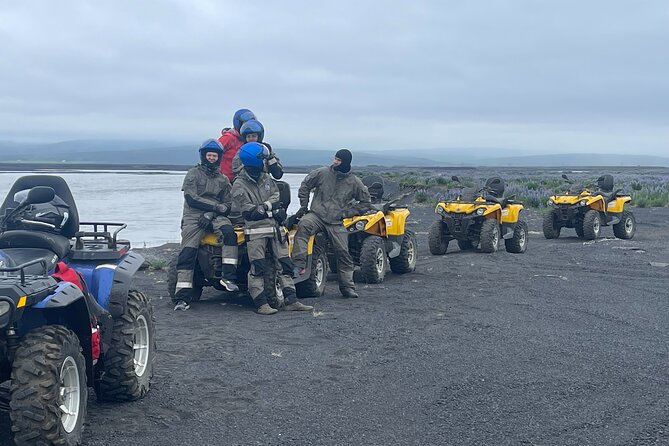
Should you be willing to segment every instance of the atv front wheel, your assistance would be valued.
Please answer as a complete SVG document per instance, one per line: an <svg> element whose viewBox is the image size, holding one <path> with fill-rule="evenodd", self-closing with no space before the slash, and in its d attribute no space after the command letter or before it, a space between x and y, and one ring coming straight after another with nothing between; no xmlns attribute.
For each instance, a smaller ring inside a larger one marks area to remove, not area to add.
<svg viewBox="0 0 669 446"><path fill-rule="evenodd" d="M486 218L481 226L480 237L480 241L481 251L485 253L492 253L497 251L498 249L500 237L500 232L499 223L494 219Z"/></svg>
<svg viewBox="0 0 669 446"><path fill-rule="evenodd" d="M86 378L85 363L78 337L69 329L60 325L52 325L39 327L28 333L18 347L12 367L10 391L10 415L15 443L20 446L45 444L76 445L80 444L84 425L88 393Z"/></svg>
<svg viewBox="0 0 669 446"><path fill-rule="evenodd" d="M428 242L429 250L432 255L442 255L446 254L449 242L449 240L444 237L443 224L441 220L436 221L430 226L428 234Z"/></svg>
<svg viewBox="0 0 669 446"><path fill-rule="evenodd" d="M166 281L170 298L174 301L176 286L178 275L176 267L177 263L178 255L171 260L167 272L167 279ZM198 267L196 267L193 276L193 287L191 291L191 301L195 302L200 300L202 295L204 286L203 283L204 281Z"/></svg>
<svg viewBox="0 0 669 446"><path fill-rule="evenodd" d="M98 399L102 401L129 401L136 400L144 396L149 390L155 356L155 327L152 307L147 297L141 292L134 290L129 290L125 311L121 316L114 320L111 343L110 347L101 359L103 368L102 375L96 383L95 389Z"/></svg>
<svg viewBox="0 0 669 446"><path fill-rule="evenodd" d="M369 236L364 239L361 247L360 260L361 272L366 283L380 283L384 280L386 269L387 258L384 239L379 236Z"/></svg>
<svg viewBox="0 0 669 446"><path fill-rule="evenodd" d="M601 230L601 217L599 211L591 209L586 212L584 216L583 223L583 230L584 238L588 240L593 240L598 238L600 234Z"/></svg>
<svg viewBox="0 0 669 446"><path fill-rule="evenodd" d="M625 210L621 216L620 222L612 226L614 234L617 238L624 239L632 239L635 233L636 229L636 223L635 218L632 212Z"/></svg>
<svg viewBox="0 0 669 446"><path fill-rule="evenodd" d="M470 240L457 240L457 242L458 246L461 251L465 251L474 249L475 247L472 241Z"/></svg>
<svg viewBox="0 0 669 446"><path fill-rule="evenodd" d="M527 250L528 234L528 227L526 222L522 220L517 222L514 228L513 237L509 239L505 239L505 243L506 251L512 253L523 253Z"/></svg>
<svg viewBox="0 0 669 446"><path fill-rule="evenodd" d="M554 239L559 237L561 230L561 226L557 223L558 219L558 214L557 210L553 209L543 216L543 234L546 239Z"/></svg>
<svg viewBox="0 0 669 446"><path fill-rule="evenodd" d="M324 294L326 286L328 263L327 257L321 246L314 244L311 260L311 269L309 278L301 282L295 283L296 293L298 298L320 297Z"/></svg>
<svg viewBox="0 0 669 446"><path fill-rule="evenodd" d="M402 274L411 272L415 270L417 258L417 248L415 236L413 232L407 230L402 239L402 243L399 255L389 260L390 266L392 272L398 274Z"/></svg>

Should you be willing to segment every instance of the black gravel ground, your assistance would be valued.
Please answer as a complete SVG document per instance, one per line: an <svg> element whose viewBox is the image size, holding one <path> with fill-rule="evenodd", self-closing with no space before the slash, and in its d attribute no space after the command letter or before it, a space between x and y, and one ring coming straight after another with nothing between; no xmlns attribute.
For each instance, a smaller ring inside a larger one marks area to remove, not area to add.
<svg viewBox="0 0 669 446"><path fill-rule="evenodd" d="M343 300L332 281L324 298L305 300L316 307L315 313L281 313L270 317L255 315L247 299L222 297L211 290L190 311L175 313L168 301L163 271L140 273L136 285L152 297L156 313L159 350L152 390L144 400L127 404L98 404L91 396L85 438L87 445L450 445L634 445L669 444L669 265L669 209L634 209L639 225L637 235L631 242L614 239L611 228L603 228L604 239L585 243L568 230L559 240L545 240L541 234L539 214L530 214L530 245L526 254L461 252L453 245L446 256L432 257L427 250L427 227L436 218L431 209L415 208L410 226L418 233L419 255L417 272L403 276L388 275L383 285L358 285L361 299ZM10 445L8 416L0 413L0 445Z"/></svg>

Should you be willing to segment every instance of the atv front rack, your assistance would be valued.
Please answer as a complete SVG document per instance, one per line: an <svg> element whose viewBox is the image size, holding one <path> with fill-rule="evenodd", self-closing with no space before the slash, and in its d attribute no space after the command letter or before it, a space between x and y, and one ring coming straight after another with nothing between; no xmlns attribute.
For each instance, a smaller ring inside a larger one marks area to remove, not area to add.
<svg viewBox="0 0 669 446"><path fill-rule="evenodd" d="M10 273L19 271L21 283L21 285L26 285L26 274L25 269L30 266L37 264L41 265L44 271L44 275L48 275L48 269L46 261L44 259L38 258L13 267L4 267L0 268L0 273Z"/></svg>
<svg viewBox="0 0 669 446"><path fill-rule="evenodd" d="M118 233L128 226L124 223L102 222L81 222L79 226L87 226L92 227L92 230L76 232L74 246L72 253L72 258L78 260L107 260L118 259L130 250L130 241L118 238Z"/></svg>

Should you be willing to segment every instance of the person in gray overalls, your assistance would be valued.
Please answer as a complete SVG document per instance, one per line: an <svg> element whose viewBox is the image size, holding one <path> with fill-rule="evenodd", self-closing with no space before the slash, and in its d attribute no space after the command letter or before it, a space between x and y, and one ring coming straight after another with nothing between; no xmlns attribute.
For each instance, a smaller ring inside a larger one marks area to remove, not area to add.
<svg viewBox="0 0 669 446"><path fill-rule="evenodd" d="M280 196L278 187L272 178L265 172L266 160L270 155L268 148L257 142L250 142L243 145L238 154L243 168L233 183L232 190L233 209L244 217L244 231L250 267L248 275L248 291L256 307L256 313L264 315L276 314L278 310L270 306L265 288L264 274L275 262L279 264L278 279L284 295L285 310L294 311L310 311L314 307L305 305L298 301L292 276L294 271L294 266L289 256L286 229L281 224L287 219L284 204L279 201Z"/></svg>
<svg viewBox="0 0 669 446"><path fill-rule="evenodd" d="M177 262L177 280L174 298L175 310L188 310L192 299L193 277L200 241L207 229L213 230L222 242L222 277L221 284L229 291L237 291L238 287L234 282L236 278L237 256L237 239L232 224L227 217L231 209L231 185L227 177L220 172L220 164L223 152L221 144L213 138L204 142L199 149L200 163L188 171L183 183L184 205L181 226L181 247Z"/></svg>

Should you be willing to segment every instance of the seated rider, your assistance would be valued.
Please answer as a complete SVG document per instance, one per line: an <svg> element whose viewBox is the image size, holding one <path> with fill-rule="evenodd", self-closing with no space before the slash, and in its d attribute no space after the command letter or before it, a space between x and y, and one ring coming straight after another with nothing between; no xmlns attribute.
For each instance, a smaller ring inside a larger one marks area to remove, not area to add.
<svg viewBox="0 0 669 446"><path fill-rule="evenodd" d="M224 152L221 162L220 167L221 172L228 178L231 183L234 179L233 166L233 159L245 141L241 137L240 132L242 125L249 120L256 119L255 113L247 109L241 109L236 111L233 117L233 128L225 128L221 131L221 135L218 140L222 145Z"/></svg>
<svg viewBox="0 0 669 446"><path fill-rule="evenodd" d="M266 170L274 179L278 180L283 177L283 168L278 158L273 151L271 145L263 140L264 138L264 127L261 122L254 119L251 119L244 123L240 130L241 137L244 143L251 142L258 142L264 145L269 151L269 155L265 162L266 166ZM232 167L234 176L237 177L242 169L242 164L239 157L239 151L232 160Z"/></svg>
<svg viewBox="0 0 669 446"><path fill-rule="evenodd" d="M231 186L229 180L219 170L223 150L219 142L213 139L208 139L199 147L200 163L187 172L182 188L184 195L184 206L181 227L181 248L177 262L177 281L174 298L175 310L188 310L192 297L193 277L196 264L199 244L206 230L210 229L214 231L222 242L222 277L221 284L229 291L237 291L239 287L235 284L237 261L237 238L231 223L227 217L231 208Z"/></svg>

